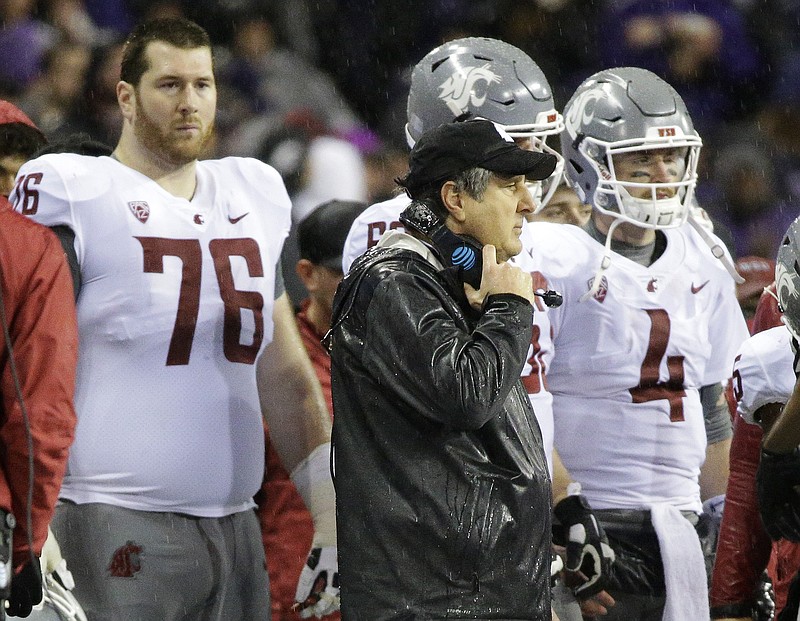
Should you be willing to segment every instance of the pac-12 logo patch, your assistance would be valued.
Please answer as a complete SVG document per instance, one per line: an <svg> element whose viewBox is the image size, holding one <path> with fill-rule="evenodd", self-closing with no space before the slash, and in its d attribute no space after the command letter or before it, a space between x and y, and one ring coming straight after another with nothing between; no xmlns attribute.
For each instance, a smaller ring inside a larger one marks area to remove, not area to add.
<svg viewBox="0 0 800 621"><path fill-rule="evenodd" d="M608 290L608 282L605 276L601 276L599 287L595 293L592 297L600 303L603 303L607 294ZM594 282L594 278L592 278L587 281L587 287L591 290Z"/></svg>
<svg viewBox="0 0 800 621"><path fill-rule="evenodd" d="M467 66L461 68L455 72L444 82L439 87L439 98L444 101L454 115L459 116L465 112L469 103L476 107L482 106L486 99L486 93L479 95L475 88L476 84L483 81L487 86L493 83L499 83L502 78L489 69L489 62L481 67Z"/></svg>
<svg viewBox="0 0 800 621"><path fill-rule="evenodd" d="M132 201L127 204L131 211L136 218L143 223L145 223L149 217L150 213L150 209L148 203L145 201Z"/></svg>

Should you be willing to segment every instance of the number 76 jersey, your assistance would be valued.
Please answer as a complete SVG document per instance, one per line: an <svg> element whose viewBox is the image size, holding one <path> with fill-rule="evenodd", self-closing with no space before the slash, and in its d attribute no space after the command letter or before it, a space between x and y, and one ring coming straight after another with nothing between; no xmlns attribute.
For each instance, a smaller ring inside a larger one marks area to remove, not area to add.
<svg viewBox="0 0 800 621"><path fill-rule="evenodd" d="M82 283L77 305L80 337L76 400L78 425L61 496L79 503L103 502L138 510L181 512L196 516L218 517L248 508L263 476L263 431L255 377L255 361L272 338L276 264L290 224L290 202L278 172L254 159L232 158L197 163L197 188L191 201L174 196L149 178L111 158L60 154L43 156L22 166L11 198L16 210L47 226L63 225L72 230Z"/></svg>
<svg viewBox="0 0 800 621"><path fill-rule="evenodd" d="M682 510L701 511L698 474L705 457L706 437L699 388L728 380L735 353L749 334L735 295L734 282L703 240L688 226L663 231L667 240L665 252L648 268L615 253L596 294L582 303L578 299L589 290L602 259L604 247L578 227L535 222L523 232L531 270L541 271L551 287L563 294L563 305L547 310L552 327L554 355L546 378L553 398L556 449L594 508L643 508L657 502L667 502Z"/></svg>

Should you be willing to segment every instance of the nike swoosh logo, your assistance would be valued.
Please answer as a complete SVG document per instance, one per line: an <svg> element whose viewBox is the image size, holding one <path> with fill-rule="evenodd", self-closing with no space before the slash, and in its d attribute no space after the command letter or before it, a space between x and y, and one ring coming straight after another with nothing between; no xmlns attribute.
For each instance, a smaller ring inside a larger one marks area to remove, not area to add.
<svg viewBox="0 0 800 621"><path fill-rule="evenodd" d="M249 214L249 212L246 212L246 213L240 216L233 218L229 214L228 219L231 224L235 224L241 220Z"/></svg>
<svg viewBox="0 0 800 621"><path fill-rule="evenodd" d="M691 289L692 294L696 294L697 293L705 287L709 282L708 280L696 287L692 282Z"/></svg>

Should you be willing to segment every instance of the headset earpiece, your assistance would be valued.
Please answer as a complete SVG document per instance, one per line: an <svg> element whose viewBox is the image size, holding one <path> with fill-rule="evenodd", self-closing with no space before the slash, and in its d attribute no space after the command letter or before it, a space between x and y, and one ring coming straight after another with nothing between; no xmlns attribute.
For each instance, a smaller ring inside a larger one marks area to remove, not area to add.
<svg viewBox="0 0 800 621"><path fill-rule="evenodd" d="M468 283L476 289L480 289L480 284L482 272L482 248L472 240L461 237L452 232L436 214L427 201L423 200L415 200L400 214L400 220L405 226L426 236L431 242L445 265L459 268L458 274L462 281Z"/></svg>

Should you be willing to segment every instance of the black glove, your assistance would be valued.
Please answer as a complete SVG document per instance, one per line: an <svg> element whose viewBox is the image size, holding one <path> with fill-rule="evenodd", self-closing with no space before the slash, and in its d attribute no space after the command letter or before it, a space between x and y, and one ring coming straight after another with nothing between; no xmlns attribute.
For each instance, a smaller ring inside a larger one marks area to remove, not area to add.
<svg viewBox="0 0 800 621"><path fill-rule="evenodd" d="M777 618L779 620L789 621L791 619L797 619L800 609L800 572L798 572L791 581L786 598L786 602L783 608Z"/></svg>
<svg viewBox="0 0 800 621"><path fill-rule="evenodd" d="M569 495L554 507L554 514L564 528L566 536L566 562L565 566L566 576L565 583L572 588L574 595L579 599L585 599L604 590L615 556L605 533L593 514L587 500L582 494Z"/></svg>
<svg viewBox="0 0 800 621"><path fill-rule="evenodd" d="M773 540L785 539L800 543L800 496L794 487L800 484L800 450L796 449L789 454L775 454L762 448L756 479L759 510L765 529Z"/></svg>
<svg viewBox="0 0 800 621"><path fill-rule="evenodd" d="M7 616L29 617L33 607L42 601L42 578L40 566L38 560L32 564L30 560L13 576L11 587L11 594L7 602L6 612Z"/></svg>
<svg viewBox="0 0 800 621"><path fill-rule="evenodd" d="M792 351L794 355L793 370L794 368L795 378L800 377L800 345L797 340L793 335L790 340L791 346Z"/></svg>

